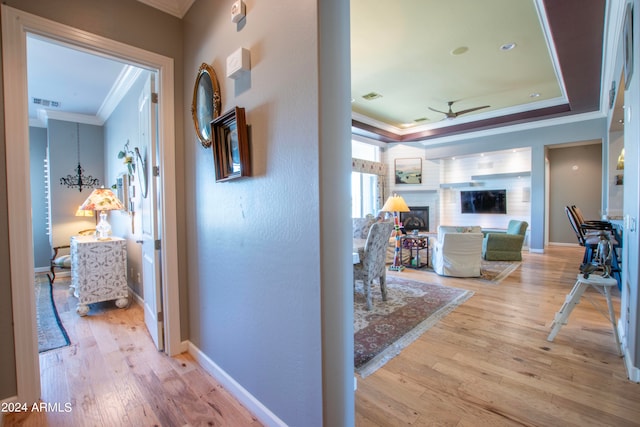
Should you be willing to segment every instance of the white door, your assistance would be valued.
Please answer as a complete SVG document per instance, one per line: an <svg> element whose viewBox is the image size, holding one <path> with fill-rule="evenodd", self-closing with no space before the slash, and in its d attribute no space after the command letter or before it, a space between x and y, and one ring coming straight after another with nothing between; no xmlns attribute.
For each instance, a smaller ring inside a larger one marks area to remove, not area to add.
<svg viewBox="0 0 640 427"><path fill-rule="evenodd" d="M155 76L150 74L139 100L139 137L140 147L136 162L136 172L138 180L140 202L141 237L140 242L142 246L142 273L145 323L159 351L164 349L164 336L163 325L159 237L158 228L159 216L157 192L157 177L154 173L154 167L157 163L157 100L152 97L155 92Z"/></svg>

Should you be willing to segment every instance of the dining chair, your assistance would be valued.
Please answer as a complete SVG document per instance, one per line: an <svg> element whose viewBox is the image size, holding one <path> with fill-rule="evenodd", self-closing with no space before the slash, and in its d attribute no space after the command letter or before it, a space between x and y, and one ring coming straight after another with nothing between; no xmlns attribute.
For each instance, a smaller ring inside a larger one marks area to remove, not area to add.
<svg viewBox="0 0 640 427"><path fill-rule="evenodd" d="M585 248L582 264L584 265L594 263L598 244L600 241L600 233L606 232L613 248L613 256L611 260L611 272L613 277L617 280L619 289L621 289L621 272L620 261L618 250L621 246L621 242L612 228L601 221L595 221L591 223L580 221L580 212L576 213L575 206L565 206L566 213L572 228L576 235L579 244Z"/></svg>
<svg viewBox="0 0 640 427"><path fill-rule="evenodd" d="M368 234L363 252L360 257L360 262L353 265L354 287L357 280L362 280L366 298L367 310L371 310L372 306L371 295L371 284L376 278L379 282L383 301L387 300L386 277L386 250L394 225L390 222L377 222L372 225Z"/></svg>

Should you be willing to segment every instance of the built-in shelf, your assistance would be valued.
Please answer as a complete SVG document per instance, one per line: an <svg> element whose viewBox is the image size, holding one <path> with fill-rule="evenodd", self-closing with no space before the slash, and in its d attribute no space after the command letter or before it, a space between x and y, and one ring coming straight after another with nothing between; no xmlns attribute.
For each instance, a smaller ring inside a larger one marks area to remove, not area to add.
<svg viewBox="0 0 640 427"><path fill-rule="evenodd" d="M440 188L445 189L450 188L471 187L483 186L484 184L483 182L475 181L471 181L469 182L447 183L442 183L440 184Z"/></svg>
<svg viewBox="0 0 640 427"><path fill-rule="evenodd" d="M524 171L520 172L502 173L480 175L475 175L471 176L471 180L486 179L505 179L510 178L529 177L532 173L529 171Z"/></svg>
<svg viewBox="0 0 640 427"><path fill-rule="evenodd" d="M435 193L439 190L431 188L410 188L406 189L402 188L394 187L393 192L396 193L408 193L412 192L429 193Z"/></svg>

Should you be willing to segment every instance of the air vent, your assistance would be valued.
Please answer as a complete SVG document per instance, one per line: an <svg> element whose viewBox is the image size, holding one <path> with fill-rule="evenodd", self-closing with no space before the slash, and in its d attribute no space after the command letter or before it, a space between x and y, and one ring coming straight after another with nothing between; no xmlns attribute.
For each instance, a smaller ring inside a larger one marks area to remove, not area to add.
<svg viewBox="0 0 640 427"><path fill-rule="evenodd" d="M61 105L61 103L57 101L53 101L39 98L33 98L33 104L40 105L44 107L48 107L59 108Z"/></svg>
<svg viewBox="0 0 640 427"><path fill-rule="evenodd" d="M420 122L426 121L430 120L426 117L422 117L420 118L414 119L414 122Z"/></svg>
<svg viewBox="0 0 640 427"><path fill-rule="evenodd" d="M370 92L370 93L363 95L362 98L369 101L380 98L383 96L379 94L374 92Z"/></svg>

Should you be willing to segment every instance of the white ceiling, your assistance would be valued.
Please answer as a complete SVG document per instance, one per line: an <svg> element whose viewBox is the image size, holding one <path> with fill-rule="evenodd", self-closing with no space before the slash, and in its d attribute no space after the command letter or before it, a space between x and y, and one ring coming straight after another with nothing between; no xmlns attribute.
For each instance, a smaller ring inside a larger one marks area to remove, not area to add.
<svg viewBox="0 0 640 427"><path fill-rule="evenodd" d="M354 116L367 123L399 133L450 125L444 114L432 111L428 107L447 112L447 101L454 101L453 112L481 106L490 106L455 118L459 122L491 117L568 102L559 78L552 47L547 42L546 29L536 0L404 0L391 11L388 0L351 0L352 100ZM380 94L380 98L368 101L362 96L372 92ZM515 45L509 51L500 48L507 44Z"/></svg>

